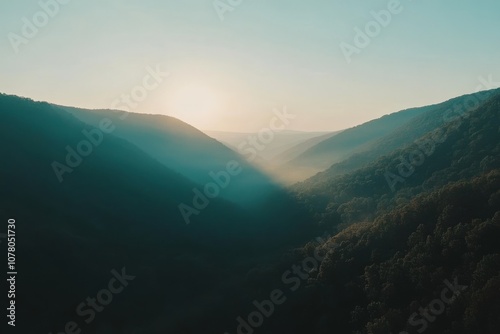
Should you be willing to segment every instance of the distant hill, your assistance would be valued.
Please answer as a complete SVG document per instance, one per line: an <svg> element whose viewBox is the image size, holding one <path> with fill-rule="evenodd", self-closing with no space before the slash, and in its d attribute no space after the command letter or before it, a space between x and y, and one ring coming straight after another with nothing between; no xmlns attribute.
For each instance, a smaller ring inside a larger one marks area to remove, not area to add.
<svg viewBox="0 0 500 334"><path fill-rule="evenodd" d="M279 163L286 163L296 158L309 149L322 142L342 132L341 130L336 132L328 133L314 137L297 144L276 156L275 160Z"/></svg>
<svg viewBox="0 0 500 334"><path fill-rule="evenodd" d="M268 144L266 144L264 149L258 152L260 159L264 163L276 164L282 161L280 157L288 150L293 150L293 147L300 145L312 139L324 136L328 136L330 132L306 132L285 130L275 132L273 140ZM205 133L223 143L235 151L244 155L248 144L244 145L250 136L258 137L258 133L239 133L216 131L205 131Z"/></svg>

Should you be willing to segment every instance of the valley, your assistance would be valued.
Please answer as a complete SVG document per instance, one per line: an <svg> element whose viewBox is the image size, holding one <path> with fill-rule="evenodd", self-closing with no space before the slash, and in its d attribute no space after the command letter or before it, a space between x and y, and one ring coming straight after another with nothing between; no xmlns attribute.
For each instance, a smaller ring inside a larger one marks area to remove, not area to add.
<svg viewBox="0 0 500 334"><path fill-rule="evenodd" d="M1 166L4 175L23 174L23 179L4 178L2 189L3 209L15 214L24 223L17 232L31 245L18 250L27 275L19 278L19 304L38 305L49 297L61 307L41 312L33 329L53 330L53 323L62 326L82 294L95 292L96 287L76 278L84 267L87 280L98 281L109 266L126 266L138 278L114 312L91 323L89 329L117 327L123 314L135 314L125 324L151 332L170 331L197 332L210 322L210 333L223 333L236 318L239 331L303 333L312 321L325 328L333 326L344 332L375 333L416 329L417 317L405 324L417 304L424 306L446 279L458 279L469 287L451 307L454 312L439 317L439 322L424 324L428 333L436 333L452 325L465 332L494 326L498 300L485 297L496 294L500 230L499 211L499 141L500 92L496 90L486 93L489 98L456 118L442 121L450 107L468 96L433 106L396 113L336 134L287 134L290 143L277 155L295 150L304 152L286 167L292 169L296 161L316 162L311 154L329 155L331 167L290 187L284 187L271 176L234 151L196 129L173 118L129 113L121 122L117 120L122 113L106 110L94 111L58 106L1 94L2 142L15 142L17 147L2 145L2 155L12 157ZM47 289L38 290L29 277L38 277ZM146 297L149 305L138 313L131 305L142 303ZM421 271L435 270L436 274L425 279ZM41 274L46 267L60 279ZM27 316L25 308L18 308L19 317ZM480 309L484 322L475 321ZM38 141L24 140L27 133ZM182 142L183 151L174 149Z"/></svg>

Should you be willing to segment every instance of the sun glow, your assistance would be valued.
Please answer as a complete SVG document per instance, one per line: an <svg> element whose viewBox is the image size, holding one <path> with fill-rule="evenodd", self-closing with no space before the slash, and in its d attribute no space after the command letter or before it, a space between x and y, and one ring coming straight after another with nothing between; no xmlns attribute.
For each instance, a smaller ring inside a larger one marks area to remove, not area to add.
<svg viewBox="0 0 500 334"><path fill-rule="evenodd" d="M190 84L182 86L171 94L169 101L169 115L173 116L198 127L205 125L215 118L215 115L221 106L220 98L209 88L201 85Z"/></svg>

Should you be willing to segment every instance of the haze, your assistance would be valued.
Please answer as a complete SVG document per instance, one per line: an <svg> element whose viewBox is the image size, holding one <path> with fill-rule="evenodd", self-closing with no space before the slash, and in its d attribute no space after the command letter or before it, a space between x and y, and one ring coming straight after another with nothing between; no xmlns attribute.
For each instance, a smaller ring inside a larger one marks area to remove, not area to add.
<svg viewBox="0 0 500 334"><path fill-rule="evenodd" d="M38 1L21 1L0 3L1 62L0 91L64 105L92 108L110 108L114 100L142 82L148 67L155 68L158 64L171 74L132 111L170 115L204 130L232 131L236 132L255 131L270 123L273 108L285 107L297 117L288 130L319 131L340 130L409 107L428 105L445 99L474 91L478 84L478 76L499 75L492 72L500 55L498 39L500 2L492 0L481 1L481 7L470 1L401 1L402 9L378 35L348 63L339 45L343 42L353 44L356 27L362 28L373 19L371 12L386 9L390 1L316 1L276 0L271 2L262 0L243 1L231 11L225 12L221 20L211 0L160 1L128 1L106 0L71 1L61 7L59 12L26 44L20 45L16 54L9 37L10 33L21 35L23 17L30 18L41 9Z"/></svg>

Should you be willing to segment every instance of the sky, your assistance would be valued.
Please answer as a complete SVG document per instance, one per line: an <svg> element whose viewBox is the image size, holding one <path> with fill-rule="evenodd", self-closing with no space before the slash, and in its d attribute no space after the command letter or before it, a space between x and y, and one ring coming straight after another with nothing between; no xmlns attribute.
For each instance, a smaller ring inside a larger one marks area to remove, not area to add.
<svg viewBox="0 0 500 334"><path fill-rule="evenodd" d="M331 131L343 129L407 108L432 104L476 90L482 77L500 81L500 2L496 0L313 0L58 0L18 0L0 2L0 92L64 105L95 109L119 108L137 112L163 114L178 118L202 130L252 132L267 127L276 110L285 110L295 116L287 130L314 131Z"/></svg>

